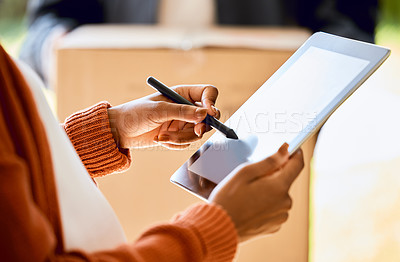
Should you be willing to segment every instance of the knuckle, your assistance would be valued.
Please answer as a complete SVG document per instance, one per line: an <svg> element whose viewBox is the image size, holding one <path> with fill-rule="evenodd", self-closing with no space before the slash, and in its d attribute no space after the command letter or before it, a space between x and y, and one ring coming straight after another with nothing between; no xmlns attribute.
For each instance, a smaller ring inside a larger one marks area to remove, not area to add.
<svg viewBox="0 0 400 262"><path fill-rule="evenodd" d="M178 110L177 112L179 116L184 116L186 115L186 111L187 107L186 105L180 105L178 106Z"/></svg>
<svg viewBox="0 0 400 262"><path fill-rule="evenodd" d="M165 110L167 106L167 102L163 101L157 101L152 104L152 108L149 108L155 112L161 112Z"/></svg>
<svg viewBox="0 0 400 262"><path fill-rule="evenodd" d="M281 219L281 223L283 223L287 221L289 217L289 216L288 212L286 212L282 214Z"/></svg>
<svg viewBox="0 0 400 262"><path fill-rule="evenodd" d="M284 205L285 209L289 210L291 209L293 205L293 201L291 197L288 195L287 195Z"/></svg>
<svg viewBox="0 0 400 262"><path fill-rule="evenodd" d="M155 102L153 102L148 105L144 113L145 113L147 118L151 121L154 122L158 122L161 115L164 110L165 106L164 103L166 102L157 101Z"/></svg>
<svg viewBox="0 0 400 262"><path fill-rule="evenodd" d="M300 166L301 170L305 167L305 163L302 155L300 162Z"/></svg>
<svg viewBox="0 0 400 262"><path fill-rule="evenodd" d="M236 177L240 179L244 178L249 177L249 174L253 174L254 170L251 165L244 163L243 163L236 168L237 172L235 173L237 173Z"/></svg>
<svg viewBox="0 0 400 262"><path fill-rule="evenodd" d="M187 86L185 85L175 85L170 88L172 89L178 93L182 95L182 91L183 93L184 91Z"/></svg>
<svg viewBox="0 0 400 262"><path fill-rule="evenodd" d="M288 188L289 190L286 180L280 179L277 183L277 189L280 194L284 199L288 197Z"/></svg>
<svg viewBox="0 0 400 262"><path fill-rule="evenodd" d="M278 161L275 155L271 156L270 156L268 160L271 167L274 168L278 166Z"/></svg>
<svg viewBox="0 0 400 262"><path fill-rule="evenodd" d="M212 92L217 96L219 93L218 89L214 86L212 85L207 85L206 84L205 89L207 89Z"/></svg>
<svg viewBox="0 0 400 262"><path fill-rule="evenodd" d="M275 233L279 231L280 231L281 227L282 226L278 226L272 230L271 233Z"/></svg>
<svg viewBox="0 0 400 262"><path fill-rule="evenodd" d="M298 158L299 166L302 170L303 169L305 165L304 160L304 155L302 149L299 149Z"/></svg>
<svg viewBox="0 0 400 262"><path fill-rule="evenodd" d="M252 172L252 168L251 165L247 164L242 164L237 167L239 173L242 173L240 174L245 175Z"/></svg>

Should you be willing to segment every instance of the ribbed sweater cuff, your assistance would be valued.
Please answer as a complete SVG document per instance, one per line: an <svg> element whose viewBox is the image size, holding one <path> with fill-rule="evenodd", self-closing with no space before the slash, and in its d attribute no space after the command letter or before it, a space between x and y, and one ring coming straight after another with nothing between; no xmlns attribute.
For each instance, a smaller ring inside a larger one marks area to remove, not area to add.
<svg viewBox="0 0 400 262"><path fill-rule="evenodd" d="M176 216L171 222L175 224L182 224L194 229L198 234L202 240L206 251L206 257L205 261L213 261L217 262L228 261L232 261L235 255L238 243L238 236L234 224L226 211L216 204L196 204L182 213Z"/></svg>
<svg viewBox="0 0 400 262"><path fill-rule="evenodd" d="M89 173L93 177L97 177L116 172L121 172L129 168L131 161L129 150L127 149L118 148L111 131L107 109L112 106L107 102L101 102L91 107L78 112L68 117L65 121L64 128L74 147Z"/></svg>

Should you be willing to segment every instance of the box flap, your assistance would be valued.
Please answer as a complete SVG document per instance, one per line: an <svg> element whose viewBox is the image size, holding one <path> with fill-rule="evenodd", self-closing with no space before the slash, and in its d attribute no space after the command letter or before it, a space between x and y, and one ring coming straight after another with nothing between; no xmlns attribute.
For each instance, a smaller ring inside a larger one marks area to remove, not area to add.
<svg viewBox="0 0 400 262"><path fill-rule="evenodd" d="M189 50L193 48L214 47L244 48L259 49L292 50L297 49L310 36L310 32L305 29L299 28L257 27L211 27L207 28L191 29L176 27L166 27L150 25L122 25L109 24L105 25L88 25L82 26L76 29L63 38L60 45L59 49L122 49L137 48L141 49L164 48Z"/></svg>

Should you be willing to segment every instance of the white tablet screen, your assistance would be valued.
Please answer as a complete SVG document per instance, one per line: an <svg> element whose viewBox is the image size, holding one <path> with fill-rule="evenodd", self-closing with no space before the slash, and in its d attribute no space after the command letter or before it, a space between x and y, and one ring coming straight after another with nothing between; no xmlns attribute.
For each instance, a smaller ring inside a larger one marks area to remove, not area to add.
<svg viewBox="0 0 400 262"><path fill-rule="evenodd" d="M310 47L288 70L271 84L266 83L228 120L227 125L234 129L239 136L240 141L229 140L219 133L214 134L210 140L212 144L196 161L189 166L189 170L217 184L237 166L243 162L260 160L274 153L282 143L292 141L346 86L368 65L369 61L318 48Z"/></svg>

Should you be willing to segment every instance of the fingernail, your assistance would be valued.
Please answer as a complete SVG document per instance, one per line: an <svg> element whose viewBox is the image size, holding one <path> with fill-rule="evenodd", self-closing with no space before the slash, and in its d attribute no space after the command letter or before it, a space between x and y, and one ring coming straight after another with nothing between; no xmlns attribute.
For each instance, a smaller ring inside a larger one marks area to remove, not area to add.
<svg viewBox="0 0 400 262"><path fill-rule="evenodd" d="M206 127L204 126L203 125L200 129L200 133L198 135L199 138L203 138L202 137L205 132Z"/></svg>
<svg viewBox="0 0 400 262"><path fill-rule="evenodd" d="M214 114L215 115L216 115L218 111L216 107L213 105L212 104L211 108Z"/></svg>
<svg viewBox="0 0 400 262"><path fill-rule="evenodd" d="M279 149L278 151L281 153L285 153L288 152L288 147L290 146L286 143L284 143Z"/></svg>
<svg viewBox="0 0 400 262"><path fill-rule="evenodd" d="M164 134L163 134L158 137L158 141L169 141L169 136Z"/></svg>
<svg viewBox="0 0 400 262"><path fill-rule="evenodd" d="M201 135L201 129L197 131L197 130L195 127L194 132L196 135L196 136L200 137Z"/></svg>
<svg viewBox="0 0 400 262"><path fill-rule="evenodd" d="M202 120L206 117L207 113L205 108L200 108L196 109L196 113L195 111L196 117L197 119Z"/></svg>

